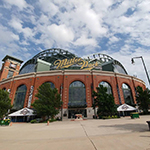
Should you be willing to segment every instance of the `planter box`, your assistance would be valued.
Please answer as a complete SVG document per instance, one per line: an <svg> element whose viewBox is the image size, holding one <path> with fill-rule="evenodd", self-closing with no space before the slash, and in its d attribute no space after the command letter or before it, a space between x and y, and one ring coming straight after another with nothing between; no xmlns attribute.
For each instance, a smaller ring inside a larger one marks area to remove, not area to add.
<svg viewBox="0 0 150 150"><path fill-rule="evenodd" d="M138 118L139 118L139 114L137 113L131 113L131 119Z"/></svg>

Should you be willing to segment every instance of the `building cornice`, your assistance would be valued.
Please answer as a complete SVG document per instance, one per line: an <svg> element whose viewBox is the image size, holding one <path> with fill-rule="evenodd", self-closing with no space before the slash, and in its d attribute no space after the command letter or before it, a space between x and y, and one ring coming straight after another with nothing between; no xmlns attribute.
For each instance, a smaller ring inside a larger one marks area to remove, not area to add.
<svg viewBox="0 0 150 150"><path fill-rule="evenodd" d="M64 75L89 75L106 76L111 76L115 77L115 76L120 78L124 78L136 81L141 83L145 85L145 82L140 79L133 76L117 73L105 71L93 70L92 71L86 70L51 70L51 71L35 72L24 74L19 75L5 79L1 81L0 80L0 84L4 84L10 82L14 80L14 81L17 80L30 78L39 77L49 76Z"/></svg>
<svg viewBox="0 0 150 150"><path fill-rule="evenodd" d="M36 73L36 77L49 76L62 75L63 75L63 71L61 70L53 70L49 71L44 71L38 72Z"/></svg>
<svg viewBox="0 0 150 150"><path fill-rule="evenodd" d="M90 72L94 75L98 75L107 76L115 76L115 73L114 72L102 71L97 70L93 70Z"/></svg>

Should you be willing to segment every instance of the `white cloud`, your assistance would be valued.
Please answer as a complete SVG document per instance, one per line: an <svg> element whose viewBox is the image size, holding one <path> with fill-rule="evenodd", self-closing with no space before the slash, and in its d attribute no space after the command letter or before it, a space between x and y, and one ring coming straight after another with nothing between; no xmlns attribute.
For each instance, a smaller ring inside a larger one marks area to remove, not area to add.
<svg viewBox="0 0 150 150"><path fill-rule="evenodd" d="M45 0L39 0L39 6L41 7L42 11L48 13L48 15L53 16L57 13L59 9L53 2Z"/></svg>
<svg viewBox="0 0 150 150"><path fill-rule="evenodd" d="M0 25L0 33L1 37L0 35L0 41L1 45L6 45L6 46L10 44L8 43L12 43L12 42L19 39L18 35L14 34L11 30L10 32L9 29L5 27Z"/></svg>
<svg viewBox="0 0 150 150"><path fill-rule="evenodd" d="M19 36L15 34L11 34L11 36L14 40L18 41L19 40Z"/></svg>
<svg viewBox="0 0 150 150"><path fill-rule="evenodd" d="M118 38L114 36L113 36L109 38L109 40L108 44L111 44L119 41L119 38Z"/></svg>
<svg viewBox="0 0 150 150"><path fill-rule="evenodd" d="M31 31L33 30L28 27L24 28L23 28L22 32L24 33L24 37L27 38L34 36L33 32Z"/></svg>
<svg viewBox="0 0 150 150"><path fill-rule="evenodd" d="M13 17L9 23L9 25L15 29L16 31L21 32L22 32L22 21L19 19L15 17Z"/></svg>
<svg viewBox="0 0 150 150"><path fill-rule="evenodd" d="M3 0L10 5L14 5L18 7L22 10L25 8L27 8L28 5L27 4L25 0Z"/></svg>
<svg viewBox="0 0 150 150"><path fill-rule="evenodd" d="M77 2L77 1L73 3L74 5L74 9L70 11L64 12L66 13L61 13L59 18L61 21L59 22L67 24L68 26L72 26L74 30L78 32L79 35L81 31L80 30L81 28L85 30L86 30L87 33L94 38L98 36L102 36L103 35L107 32L107 28L101 23L103 23L102 18L103 17L102 13L96 13L96 11L95 10L91 8L91 3L88 1L83 1Z"/></svg>
<svg viewBox="0 0 150 150"><path fill-rule="evenodd" d="M73 43L76 45L81 46L86 46L90 45L94 47L95 46L97 46L97 44L96 40L92 39L93 38L88 38L84 35L82 36L76 40L77 41Z"/></svg>
<svg viewBox="0 0 150 150"><path fill-rule="evenodd" d="M49 24L49 20L48 16L44 15L46 14L41 14L41 16L39 18L38 23L42 25L43 23L43 25L48 24Z"/></svg>
<svg viewBox="0 0 150 150"><path fill-rule="evenodd" d="M9 25L15 29L17 31L15 32L22 33L23 33L24 37L27 38L34 36L33 31L33 30L28 27L24 27L23 29L23 24L22 26L23 21L15 17L13 17L11 21L10 20Z"/></svg>
<svg viewBox="0 0 150 150"><path fill-rule="evenodd" d="M150 7L150 1L148 0L143 0L145 1L141 1L141 3L139 3L138 7L137 5L137 9L138 9L143 13L145 13L150 12L149 5Z"/></svg>
<svg viewBox="0 0 150 150"><path fill-rule="evenodd" d="M25 40L18 43L21 45L29 45L29 43Z"/></svg>
<svg viewBox="0 0 150 150"><path fill-rule="evenodd" d="M74 35L71 29L67 28L63 23L63 25L59 25L53 24L47 27L48 29L49 34L53 37L51 38L56 41L61 43L62 42L70 42L74 39Z"/></svg>

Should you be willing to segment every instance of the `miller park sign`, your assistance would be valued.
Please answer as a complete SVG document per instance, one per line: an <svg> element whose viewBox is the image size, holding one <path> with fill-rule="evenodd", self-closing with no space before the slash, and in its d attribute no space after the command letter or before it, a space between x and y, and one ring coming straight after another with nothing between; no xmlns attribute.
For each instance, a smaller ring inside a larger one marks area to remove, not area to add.
<svg viewBox="0 0 150 150"><path fill-rule="evenodd" d="M55 65L57 70L58 69L68 68L73 65L77 65L76 64L80 66L80 69L86 70L90 70L99 65L98 64L96 61L94 64L90 64L88 61L84 60L81 58L80 58L75 57L70 59L56 60L54 63L54 67Z"/></svg>

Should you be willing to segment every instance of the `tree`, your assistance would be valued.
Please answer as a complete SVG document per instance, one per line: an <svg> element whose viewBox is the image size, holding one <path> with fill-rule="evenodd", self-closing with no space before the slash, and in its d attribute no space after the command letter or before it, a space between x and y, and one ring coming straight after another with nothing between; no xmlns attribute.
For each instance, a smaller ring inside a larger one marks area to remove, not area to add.
<svg viewBox="0 0 150 150"><path fill-rule="evenodd" d="M59 94L57 89L56 88L52 89L50 84L49 83L45 83L41 85L38 89L38 93L35 96L39 99L36 99L34 103L32 105L35 110L37 115L42 117L47 116L48 119L51 118L53 119L55 115L57 115L59 112L60 107L61 109L62 104L60 94Z"/></svg>
<svg viewBox="0 0 150 150"><path fill-rule="evenodd" d="M9 97L9 93L8 92L1 89L0 90L0 118L3 118L4 114L5 116L8 111L8 108L9 110L12 106L11 105L11 99Z"/></svg>
<svg viewBox="0 0 150 150"><path fill-rule="evenodd" d="M117 112L116 106L114 100L114 98L112 94L107 94L107 88L105 87L102 86L104 85L99 85L101 86L96 88L97 90L97 92L93 91L93 94L92 95L94 99L93 107L95 110L95 107L99 107L98 108L97 114L100 116L111 116L116 114Z"/></svg>
<svg viewBox="0 0 150 150"><path fill-rule="evenodd" d="M144 90L143 89L142 87L138 86L136 89L137 93L136 98L137 103L139 107L139 109L143 110L144 115L145 114L148 114L148 110L150 107L150 90L148 88Z"/></svg>

